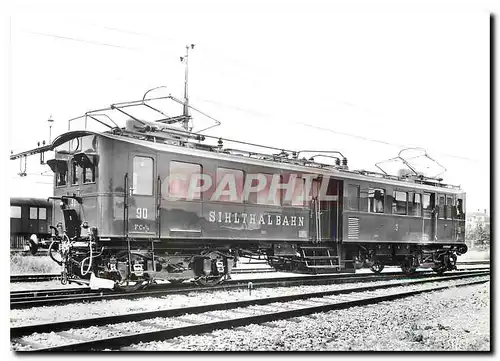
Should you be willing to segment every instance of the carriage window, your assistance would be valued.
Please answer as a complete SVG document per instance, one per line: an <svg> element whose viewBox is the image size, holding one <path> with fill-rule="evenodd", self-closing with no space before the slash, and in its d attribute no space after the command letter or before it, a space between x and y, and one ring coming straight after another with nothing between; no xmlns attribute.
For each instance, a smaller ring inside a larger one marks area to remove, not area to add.
<svg viewBox="0 0 500 361"><path fill-rule="evenodd" d="M368 211L374 213L384 213L384 202L385 190L376 188L369 188L368 195L368 201L369 205L368 207Z"/></svg>
<svg viewBox="0 0 500 361"><path fill-rule="evenodd" d="M393 191L393 195L392 212L393 214L397 214L406 215L407 213L407 193L405 192L397 191Z"/></svg>
<svg viewBox="0 0 500 361"><path fill-rule="evenodd" d="M83 182L84 184L89 183L94 183L95 181L95 166L93 165L91 166L87 166L83 168Z"/></svg>
<svg viewBox="0 0 500 361"><path fill-rule="evenodd" d="M360 191L359 186L349 184L347 187L347 209L350 210L358 211L359 209L359 199Z"/></svg>
<svg viewBox="0 0 500 361"><path fill-rule="evenodd" d="M243 201L243 181L244 175L243 171L234 169L224 168L217 168L216 178L217 186L216 192L220 192L220 196L216 199L220 201L242 203Z"/></svg>
<svg viewBox="0 0 500 361"><path fill-rule="evenodd" d="M454 202L452 197L447 197L446 202L446 218L448 219L452 219L452 211L454 208Z"/></svg>
<svg viewBox="0 0 500 361"><path fill-rule="evenodd" d="M142 195L153 195L153 159L148 157L135 156L133 160L133 194Z"/></svg>
<svg viewBox="0 0 500 361"><path fill-rule="evenodd" d="M21 218L21 207L19 206L11 206L10 209L10 218Z"/></svg>
<svg viewBox="0 0 500 361"><path fill-rule="evenodd" d="M421 215L421 194L417 193L410 192L409 194L408 201L408 215L420 217Z"/></svg>
<svg viewBox="0 0 500 361"><path fill-rule="evenodd" d="M445 217L445 196L443 195L439 195L438 198L438 203L439 213L438 217L441 219L444 219Z"/></svg>
<svg viewBox="0 0 500 361"><path fill-rule="evenodd" d="M79 166L75 160L73 160L72 163L72 184L78 184L78 170Z"/></svg>
<svg viewBox="0 0 500 361"><path fill-rule="evenodd" d="M424 218L431 218L433 209L434 209L435 203L435 195L430 193L424 193L423 198L422 204L423 214Z"/></svg>
<svg viewBox="0 0 500 361"><path fill-rule="evenodd" d="M47 208L38 208L38 219L47 219Z"/></svg>
<svg viewBox="0 0 500 361"><path fill-rule="evenodd" d="M30 212L29 219L33 219L34 220L38 219L38 209L35 207L30 207Z"/></svg>
<svg viewBox="0 0 500 361"><path fill-rule="evenodd" d="M168 192L169 197L170 197L182 200L200 200L201 198L200 186L202 169L201 165L197 164L173 161L170 161ZM197 182L196 187L193 183L193 189L190 193L189 188L192 181Z"/></svg>

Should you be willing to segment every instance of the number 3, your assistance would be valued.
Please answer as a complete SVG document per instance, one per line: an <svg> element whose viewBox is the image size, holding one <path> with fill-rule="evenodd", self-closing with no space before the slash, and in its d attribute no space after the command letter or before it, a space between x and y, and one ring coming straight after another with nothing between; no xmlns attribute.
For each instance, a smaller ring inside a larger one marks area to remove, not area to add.
<svg viewBox="0 0 500 361"><path fill-rule="evenodd" d="M148 219L147 218L147 208L137 208L136 211L136 218Z"/></svg>

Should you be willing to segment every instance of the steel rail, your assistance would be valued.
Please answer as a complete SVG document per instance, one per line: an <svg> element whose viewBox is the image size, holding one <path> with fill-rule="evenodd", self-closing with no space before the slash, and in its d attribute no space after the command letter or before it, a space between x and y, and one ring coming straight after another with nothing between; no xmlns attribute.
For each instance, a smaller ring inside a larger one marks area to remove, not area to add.
<svg viewBox="0 0 500 361"><path fill-rule="evenodd" d="M42 273L38 274L14 274L10 275L10 282L26 282L47 281L60 278L60 273ZM268 268L234 268L232 271L233 274L251 273L264 272L273 272L276 270L270 267ZM490 264L490 260L478 260L476 261L458 261L456 266L465 265L473 265ZM268 262L250 262L244 264L263 264Z"/></svg>
<svg viewBox="0 0 500 361"><path fill-rule="evenodd" d="M100 350L106 348L119 347L137 342L147 342L162 339L162 340L183 335L192 335L211 331L217 329L238 327L254 323L260 323L315 313L364 305L403 298L427 292L441 290L451 287L458 287L489 282L488 278L460 284L437 286L425 289L400 292L379 296L364 296L360 299L334 300L327 298L320 305L310 306L299 305L299 309L295 309L268 313L245 317L231 318L226 320L196 324L192 326L176 327L141 333L120 332L126 334L121 336L105 337L96 340L84 339L83 336L75 335L74 339L84 340L76 343L38 348L33 351ZM267 305L278 302L290 302L315 298L389 289L399 287L418 285L431 282L442 282L477 277L477 275L455 275L451 276L443 276L438 279L410 280L382 285L360 287L265 298L181 308L93 318L11 328L11 342L25 344L27 343L19 338L36 332L40 333L59 332L76 327L102 326L125 322L137 322L158 317L175 317L187 314L197 314L219 310L227 310L258 305ZM63 336L71 337L67 333Z"/></svg>
<svg viewBox="0 0 500 361"><path fill-rule="evenodd" d="M18 309L45 306L59 305L82 302L88 302L115 299L131 299L145 297L159 297L166 296L170 294L178 294L196 291L207 291L211 292L219 290L223 290L246 287L250 281L254 286L265 287L284 287L302 285L314 285L338 283L361 282L379 281L403 278L435 278L440 276L430 271L422 271L410 276L400 272L376 274L354 274L347 276L345 274L304 276L298 277L285 277L258 279L230 280L221 285L209 287L201 287L189 283L178 285L167 284L159 286L160 289L148 289L143 291L124 293L113 292L109 290L103 291L92 291L88 288L72 289L69 295L63 292L37 291L37 296L31 297L29 291L25 294L15 294L11 296L10 309ZM490 270L480 269L479 270L461 271L461 275L472 274L479 274ZM80 294L73 292L80 290Z"/></svg>

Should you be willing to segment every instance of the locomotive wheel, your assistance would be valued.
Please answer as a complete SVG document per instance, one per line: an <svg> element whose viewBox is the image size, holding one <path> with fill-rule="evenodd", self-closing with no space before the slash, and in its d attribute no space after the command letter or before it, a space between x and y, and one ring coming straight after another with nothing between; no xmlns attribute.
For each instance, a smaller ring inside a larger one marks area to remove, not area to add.
<svg viewBox="0 0 500 361"><path fill-rule="evenodd" d="M171 280L167 280L171 283L175 285L178 285L184 282L187 279L169 279Z"/></svg>
<svg viewBox="0 0 500 361"><path fill-rule="evenodd" d="M370 267L370 270L375 273L377 274L381 273L385 266L384 265L384 264L379 261L375 261Z"/></svg>
<svg viewBox="0 0 500 361"><path fill-rule="evenodd" d="M445 273L446 269L446 267L445 266L441 266L443 267L432 268L434 272L435 272L439 275L443 275Z"/></svg>
<svg viewBox="0 0 500 361"><path fill-rule="evenodd" d="M224 275L220 276L201 276L195 279L196 284L197 284L204 287L210 287L215 286L222 282L224 278Z"/></svg>
<svg viewBox="0 0 500 361"><path fill-rule="evenodd" d="M116 290L121 291L126 293L129 292L135 292L149 286L150 282L145 280L140 280L142 281L125 281L118 283L115 287Z"/></svg>

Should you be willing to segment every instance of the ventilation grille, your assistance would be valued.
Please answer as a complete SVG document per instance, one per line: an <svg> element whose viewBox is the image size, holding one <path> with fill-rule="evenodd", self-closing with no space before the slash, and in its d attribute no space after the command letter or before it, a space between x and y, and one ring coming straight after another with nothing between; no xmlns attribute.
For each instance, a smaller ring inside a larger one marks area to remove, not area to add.
<svg viewBox="0 0 500 361"><path fill-rule="evenodd" d="M359 218L355 217L349 217L348 220L348 240L358 240L359 238Z"/></svg>

